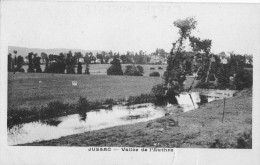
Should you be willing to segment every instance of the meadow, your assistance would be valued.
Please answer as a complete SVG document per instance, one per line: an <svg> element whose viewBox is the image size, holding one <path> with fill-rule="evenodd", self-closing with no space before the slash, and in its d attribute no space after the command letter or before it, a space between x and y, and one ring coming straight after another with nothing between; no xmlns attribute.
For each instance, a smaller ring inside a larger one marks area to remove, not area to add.
<svg viewBox="0 0 260 165"><path fill-rule="evenodd" d="M66 103L73 103L77 102L80 96L84 97L91 101L104 100L108 98L117 99L127 98L130 96L134 96L139 95L145 93L150 93L153 86L162 83L162 77L132 76L118 76L96 75L79 75L57 74L35 73L8 73L8 106L13 108L17 107L22 108L29 108L34 106L38 107L43 106L52 101L57 100ZM77 81L77 86L72 86L72 81Z"/></svg>

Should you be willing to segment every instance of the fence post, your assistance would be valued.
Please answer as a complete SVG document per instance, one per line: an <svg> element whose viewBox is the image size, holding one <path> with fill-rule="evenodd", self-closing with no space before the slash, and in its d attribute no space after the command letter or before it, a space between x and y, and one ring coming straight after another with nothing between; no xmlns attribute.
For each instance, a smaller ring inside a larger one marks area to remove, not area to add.
<svg viewBox="0 0 260 165"><path fill-rule="evenodd" d="M226 98L224 96L224 104L222 117L222 123L223 123L225 112L225 102Z"/></svg>

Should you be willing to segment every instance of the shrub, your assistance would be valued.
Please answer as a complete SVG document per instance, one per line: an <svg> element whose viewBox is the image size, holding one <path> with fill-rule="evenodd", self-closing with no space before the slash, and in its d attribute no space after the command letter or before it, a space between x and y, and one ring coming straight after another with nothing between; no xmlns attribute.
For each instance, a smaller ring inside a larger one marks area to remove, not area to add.
<svg viewBox="0 0 260 165"><path fill-rule="evenodd" d="M58 116L63 114L67 114L67 110L69 109L69 104L65 104L59 101L53 101L49 103L48 102L47 107L44 107L40 109L40 116L43 117L53 117Z"/></svg>
<svg viewBox="0 0 260 165"><path fill-rule="evenodd" d="M162 67L158 67L158 69L162 70L163 68Z"/></svg>
<svg viewBox="0 0 260 165"><path fill-rule="evenodd" d="M106 99L104 102L104 104L114 104L114 101L111 97L110 99Z"/></svg>
<svg viewBox="0 0 260 165"><path fill-rule="evenodd" d="M90 105L87 99L82 97L80 97L78 103L77 108L80 118L80 120L84 120L85 122L87 115L86 113L90 111Z"/></svg>
<svg viewBox="0 0 260 165"><path fill-rule="evenodd" d="M136 104L147 103L152 103L156 100L155 99L154 95L148 94L142 94L138 96L130 96L127 101L128 103L128 105Z"/></svg>
<svg viewBox="0 0 260 165"><path fill-rule="evenodd" d="M10 128L15 125L19 124L23 122L27 122L25 121L33 117L34 116L38 116L38 115L37 111L32 111L25 109L20 109L8 107L7 120L7 124L8 128Z"/></svg>
<svg viewBox="0 0 260 165"><path fill-rule="evenodd" d="M150 70L155 70L155 68L153 67L151 67Z"/></svg>
<svg viewBox="0 0 260 165"><path fill-rule="evenodd" d="M126 68L124 75L133 76L142 76L142 73L140 71L144 72L143 71L143 69L140 65L138 70L138 67L136 67L133 65L127 65Z"/></svg>
<svg viewBox="0 0 260 165"><path fill-rule="evenodd" d="M160 77L160 76L159 72L153 72L148 75L151 77Z"/></svg>
<svg viewBox="0 0 260 165"><path fill-rule="evenodd" d="M87 99L82 97L80 97L78 102L77 109L79 113L85 113L89 111L90 109L90 105Z"/></svg>
<svg viewBox="0 0 260 165"><path fill-rule="evenodd" d="M155 97L155 104L158 105L165 105L167 100L166 99L165 93L166 89L163 84L161 84L154 86L152 89L152 93Z"/></svg>
<svg viewBox="0 0 260 165"><path fill-rule="evenodd" d="M144 72L144 70L142 66L138 65L137 68L137 69L142 75Z"/></svg>

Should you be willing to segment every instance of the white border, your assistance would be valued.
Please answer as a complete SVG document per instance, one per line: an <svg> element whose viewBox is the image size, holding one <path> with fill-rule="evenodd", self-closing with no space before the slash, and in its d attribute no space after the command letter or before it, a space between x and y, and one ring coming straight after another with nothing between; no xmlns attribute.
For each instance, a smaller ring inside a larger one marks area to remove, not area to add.
<svg viewBox="0 0 260 165"><path fill-rule="evenodd" d="M257 71L259 71L259 54L254 56L254 70L253 115L253 150L225 149L226 150L220 149L176 149L174 153L160 153L120 152L88 152L86 147L23 147L7 146L7 140L5 135L6 133L6 121L7 93L7 65L5 61L7 61L7 45L5 45L4 39L0 37L1 41L1 53L0 66L1 80L0 84L1 96L1 128L0 132L1 136L0 151L0 164L40 164L107 164L175 164L197 164L201 165L216 164L239 164L243 165L248 164L260 164L260 143L259 145L260 133L259 128L260 124L259 119L260 115L259 110L259 103L260 94L259 96L260 87L258 86L259 78ZM241 0L232 1L228 0L216 1L208 1L204 0L200 1L179 1L173 1L174 2L194 2L241 3L260 3L260 0L251 0L247 1ZM155 0L151 0L148 2L159 2ZM172 2L172 1L162 1L165 2ZM1 3L1 9L2 7L2 1ZM148 0L144 0L142 2L146 1Z"/></svg>

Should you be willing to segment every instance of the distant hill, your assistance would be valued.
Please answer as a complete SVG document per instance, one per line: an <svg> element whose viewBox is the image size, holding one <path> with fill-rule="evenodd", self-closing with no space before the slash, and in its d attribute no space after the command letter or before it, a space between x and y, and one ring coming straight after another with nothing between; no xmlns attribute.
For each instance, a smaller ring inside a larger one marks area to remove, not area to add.
<svg viewBox="0 0 260 165"><path fill-rule="evenodd" d="M43 52L47 53L49 56L49 54L53 54L57 55L62 52L63 53L68 53L70 50L72 53L76 52L80 52L84 55L87 52L92 52L94 56L95 55L98 53L100 53L103 51L95 50L91 50L75 49L58 48L51 49L47 49L33 48L20 47L14 46L9 46L8 49L8 53L14 54L14 50L18 51L17 52L17 55L22 55L20 56L26 57L30 52L37 53L39 55Z"/></svg>

